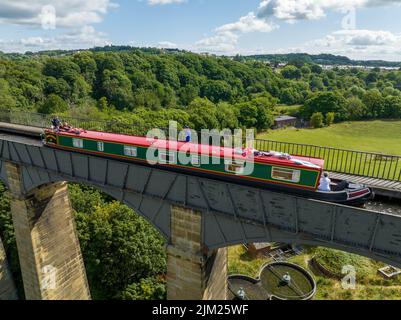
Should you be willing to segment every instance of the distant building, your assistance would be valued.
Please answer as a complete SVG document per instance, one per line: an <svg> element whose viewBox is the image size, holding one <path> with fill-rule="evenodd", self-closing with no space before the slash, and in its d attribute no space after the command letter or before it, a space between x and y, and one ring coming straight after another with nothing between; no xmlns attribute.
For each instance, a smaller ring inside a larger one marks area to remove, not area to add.
<svg viewBox="0 0 401 320"><path fill-rule="evenodd" d="M275 118L274 123L274 128L277 129L278 129L290 126L296 126L297 120L297 118L295 117L290 116L286 115L282 115L284 116L279 116Z"/></svg>

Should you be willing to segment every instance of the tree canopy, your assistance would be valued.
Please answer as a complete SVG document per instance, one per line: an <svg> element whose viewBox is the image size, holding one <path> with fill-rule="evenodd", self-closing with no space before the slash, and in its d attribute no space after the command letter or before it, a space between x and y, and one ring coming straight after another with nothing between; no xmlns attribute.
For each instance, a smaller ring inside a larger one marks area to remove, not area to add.
<svg viewBox="0 0 401 320"><path fill-rule="evenodd" d="M281 66L273 60L266 62L260 56L234 58L210 56L175 50L142 49L127 47L107 47L74 52L53 51L20 55L3 54L0 58L0 108L70 115L82 114L110 120L129 118L136 122L151 121L156 124L166 123L166 117L173 117L196 129L248 126L261 130L270 127L275 104L304 105L299 114L308 121L313 113L320 112L325 116L330 112L335 112L335 121L393 117L399 118L397 97L401 96L401 71L357 68L338 68L324 69L315 61L347 61L333 56L315 56L301 55L277 56L280 62L287 61L287 65ZM261 97L270 97L270 102L260 103Z"/></svg>

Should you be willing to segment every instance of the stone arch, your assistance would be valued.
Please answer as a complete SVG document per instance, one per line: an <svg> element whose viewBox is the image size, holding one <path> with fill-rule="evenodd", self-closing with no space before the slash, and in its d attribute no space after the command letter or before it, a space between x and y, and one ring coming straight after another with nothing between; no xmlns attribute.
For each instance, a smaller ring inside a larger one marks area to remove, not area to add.
<svg viewBox="0 0 401 320"><path fill-rule="evenodd" d="M21 169L21 173L22 191L27 194L40 187L47 184L63 181L87 185L95 188L101 191L131 208L157 229L162 234L164 238L168 239L170 231L170 203L159 198L149 196L145 197L138 192L131 190L122 188L103 181L97 181L80 176L63 172L56 172L56 171L30 165L18 164ZM0 179L8 186L8 181L6 169L5 160L1 161ZM175 180L175 176L171 174L171 180Z"/></svg>
<svg viewBox="0 0 401 320"><path fill-rule="evenodd" d="M88 185L98 189L126 205L135 211L156 228L164 237L168 241L170 238L171 225L170 220L171 213L170 207L172 203L170 199L163 199L163 197L151 197L129 190L102 183L96 182L66 174L59 174L40 168L29 166L22 166L22 172L25 189L29 191L51 182L64 181ZM288 243L303 243L318 246L324 246L345 251L354 253L395 265L401 265L400 258L388 256L384 253L376 252L353 244L343 245L339 242L324 240L312 236L301 237L301 236L270 225L270 230L275 230L273 237L257 238L249 238L250 242L256 242L262 239L267 242L278 241ZM207 244L209 249L216 249L237 243L241 240L233 241L229 239L224 239L222 244ZM239 231L242 227L242 222L226 216L221 224L225 224L230 221L230 224L236 224ZM202 200L202 195L198 192L196 195L197 203L201 205L208 202L207 200ZM202 209L203 215L209 217L214 214L213 209L209 210L206 208ZM213 190L220 190L216 182L212 182ZM330 215L330 207L326 204L323 208ZM222 231L215 227L213 232L217 233ZM219 218L215 218L217 226L219 223ZM259 230L263 229L263 225L258 225ZM2 165L1 173L4 170ZM194 188L198 188L195 183ZM207 196L203 194L203 199ZM264 233L268 234L265 229ZM298 203L302 203L299 199Z"/></svg>
<svg viewBox="0 0 401 320"><path fill-rule="evenodd" d="M129 197L124 197L122 200L121 197L115 190L108 188L85 182L78 182L72 179L68 180L61 178L55 178L47 183L66 182L71 183L75 183L92 187L98 190L111 197L115 200L127 206L140 216L151 225L167 240L169 239L169 235L158 225L153 223L151 216L156 214L160 207L165 207L163 214L169 213L166 209L170 210L170 205L166 203L159 205L160 201L155 201L153 206L148 208L150 212L145 212L132 202L129 199ZM40 184L29 190L28 189L28 193L37 188L46 184Z"/></svg>

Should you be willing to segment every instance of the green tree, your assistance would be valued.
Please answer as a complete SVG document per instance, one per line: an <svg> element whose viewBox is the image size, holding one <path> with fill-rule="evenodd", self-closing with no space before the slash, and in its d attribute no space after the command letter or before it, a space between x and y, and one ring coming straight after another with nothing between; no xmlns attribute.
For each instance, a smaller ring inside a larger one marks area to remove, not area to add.
<svg viewBox="0 0 401 320"><path fill-rule="evenodd" d="M102 111L106 111L108 107L108 102L106 97L101 97L98 101L97 105L98 109Z"/></svg>
<svg viewBox="0 0 401 320"><path fill-rule="evenodd" d="M281 103L289 105L293 105L301 102L303 98L303 96L298 92L297 92L296 88L292 87L288 87L290 88L286 88L281 91L280 98Z"/></svg>
<svg viewBox="0 0 401 320"><path fill-rule="evenodd" d="M238 128L238 119L235 111L232 105L231 105L226 102L219 102L217 106L217 112L216 116L218 121L220 124L220 128L223 129L234 129Z"/></svg>
<svg viewBox="0 0 401 320"><path fill-rule="evenodd" d="M287 79L300 79L302 76L301 70L295 66L293 65L286 65L281 71L282 76Z"/></svg>
<svg viewBox="0 0 401 320"><path fill-rule="evenodd" d="M311 73L311 68L309 66L305 65L301 67L301 72L304 77L306 77L310 75Z"/></svg>
<svg viewBox="0 0 401 320"><path fill-rule="evenodd" d="M366 113L366 108L361 99L357 97L351 96L353 97L348 98L346 104L346 110L347 116L346 118L350 120L359 120L363 118Z"/></svg>
<svg viewBox="0 0 401 320"><path fill-rule="evenodd" d="M322 113L320 112L315 112L317 113L313 113L310 119L311 125L314 128L319 128L323 127L323 120L324 118Z"/></svg>
<svg viewBox="0 0 401 320"><path fill-rule="evenodd" d="M335 112L335 118L340 121L347 119L347 115L346 102L345 98L338 92L319 92L312 95L305 103L305 104L301 110L301 114L308 120L314 112L321 112L325 117L328 112Z"/></svg>
<svg viewBox="0 0 401 320"><path fill-rule="evenodd" d="M377 118L382 116L384 111L384 105L385 101L382 95L379 90L375 89L367 90L363 97L362 100L366 107L366 116L369 118Z"/></svg>
<svg viewBox="0 0 401 320"><path fill-rule="evenodd" d="M43 67L43 73L44 75L53 77L57 79L62 78L67 81L67 83L71 84L75 81L76 76L80 74L80 69L78 65L74 63L71 59L67 58L62 58L56 57L58 58L49 58L45 63Z"/></svg>
<svg viewBox="0 0 401 320"><path fill-rule="evenodd" d="M4 79L0 79L0 108L3 109L10 109L15 108L17 104L16 100L13 95L11 95L9 83Z"/></svg>
<svg viewBox="0 0 401 320"><path fill-rule="evenodd" d="M217 109L215 104L206 98L197 98L191 102L188 108L188 112L190 116L189 120L193 124L193 128L197 130L208 129L216 129L220 127L217 118Z"/></svg>
<svg viewBox="0 0 401 320"><path fill-rule="evenodd" d="M96 79L97 65L92 53L88 51L85 51L74 54L73 59L74 63L78 65L83 76L85 80L88 84L92 85L94 84Z"/></svg>
<svg viewBox="0 0 401 320"><path fill-rule="evenodd" d="M127 109L133 109L133 104L131 83L127 76L124 73L117 70L109 71L111 70L105 70L103 76L102 90L106 94L104 95L118 110Z"/></svg>
<svg viewBox="0 0 401 320"><path fill-rule="evenodd" d="M13 224L10 205L10 199L7 193L4 185L0 182L0 237L5 249L8 260L13 277L15 282L16 282L18 294L20 299L24 299L24 291L21 272L14 229Z"/></svg>
<svg viewBox="0 0 401 320"><path fill-rule="evenodd" d="M311 80L310 81L310 89L313 91L320 91L324 89L324 84L321 78L317 76L313 76Z"/></svg>
<svg viewBox="0 0 401 320"><path fill-rule="evenodd" d="M399 96L389 96L385 98L383 116L386 118L392 118L397 119L401 118L401 97Z"/></svg>
<svg viewBox="0 0 401 320"><path fill-rule="evenodd" d="M166 286L165 282L154 278L144 278L138 282L128 285L122 293L122 300L165 300L167 296L166 290Z"/></svg>
<svg viewBox="0 0 401 320"><path fill-rule="evenodd" d="M68 105L62 98L57 95L53 94L50 94L43 103L39 106L38 111L39 113L50 114L58 113L62 113L68 110Z"/></svg>
<svg viewBox="0 0 401 320"><path fill-rule="evenodd" d="M316 64L312 64L314 65L311 65L311 69L312 73L319 74L321 74L323 71L322 67Z"/></svg>
<svg viewBox="0 0 401 320"><path fill-rule="evenodd" d="M335 113L333 112L329 112L326 114L326 118L325 122L327 126L329 126L333 124L335 119Z"/></svg>
<svg viewBox="0 0 401 320"><path fill-rule="evenodd" d="M212 101L212 102L217 103L221 101L228 101L232 98L232 93L230 85L224 81L220 80L209 80L202 86L201 91L201 96L207 98Z"/></svg>
<svg viewBox="0 0 401 320"><path fill-rule="evenodd" d="M48 77L47 76L45 80L44 93L47 95L54 94L66 100L70 98L71 96L72 91L70 86L65 79L61 78L58 79L52 76Z"/></svg>
<svg viewBox="0 0 401 320"><path fill-rule="evenodd" d="M274 119L272 112L274 108L274 103L269 98L265 97L259 97L246 102L241 103L236 105L239 114L238 119L241 125L247 128L255 128L261 130L269 128L273 125Z"/></svg>
<svg viewBox="0 0 401 320"><path fill-rule="evenodd" d="M166 271L166 261L163 238L143 219L127 207L115 201L107 203L103 206L95 206L93 211L89 214L77 211L76 217L78 230L90 287L93 297L99 299L107 299L119 297L121 291L129 285L143 278L154 277Z"/></svg>

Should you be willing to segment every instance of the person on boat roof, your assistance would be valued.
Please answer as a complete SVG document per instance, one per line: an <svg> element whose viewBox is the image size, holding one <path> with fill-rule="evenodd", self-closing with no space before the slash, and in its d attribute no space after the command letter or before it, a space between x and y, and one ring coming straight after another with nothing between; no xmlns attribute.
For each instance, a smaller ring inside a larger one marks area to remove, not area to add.
<svg viewBox="0 0 401 320"><path fill-rule="evenodd" d="M323 176L321 177L320 182L318 189L319 191L330 192L331 190L330 183L331 185L331 180L327 172L324 172Z"/></svg>
<svg viewBox="0 0 401 320"><path fill-rule="evenodd" d="M58 132L61 124L61 122L58 116L55 116L52 120L51 122L54 130L57 132Z"/></svg>
<svg viewBox="0 0 401 320"><path fill-rule="evenodd" d="M62 125L61 129L66 130L64 131L68 131L73 128L66 122L65 121Z"/></svg>

